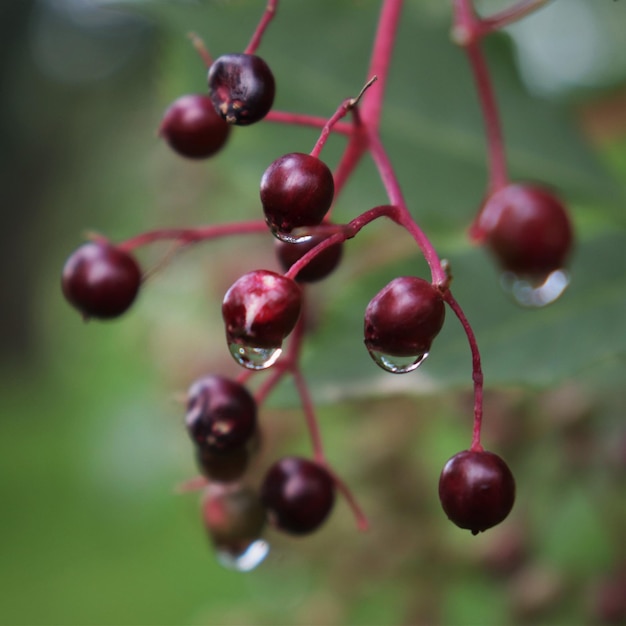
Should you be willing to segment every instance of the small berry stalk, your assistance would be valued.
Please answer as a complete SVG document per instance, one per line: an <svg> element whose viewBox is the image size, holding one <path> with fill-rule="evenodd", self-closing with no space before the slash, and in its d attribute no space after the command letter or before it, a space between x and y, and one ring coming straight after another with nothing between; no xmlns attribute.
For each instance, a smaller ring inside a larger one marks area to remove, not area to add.
<svg viewBox="0 0 626 626"><path fill-rule="evenodd" d="M266 524L289 534L302 535L317 531L330 516L338 491L353 512L358 529L365 530L369 523L351 490L332 468L324 451L322 436L302 365L302 347L307 339L308 284L322 280L340 265L345 244L378 218L386 218L409 233L429 266L430 277L398 276L372 297L364 312L363 335L365 350L386 373L406 375L424 364L444 323L447 307L460 322L469 344L474 395L473 429L469 448L454 455L441 471L439 494L444 511L455 524L476 534L505 520L515 499L515 481L504 460L482 447L483 379L480 351L471 324L452 292L450 269L412 215L379 130L393 51L404 4L402 0L383 0L363 88L356 97L343 100L329 118L273 109L277 82L267 62L256 53L277 13L278 0L270 0L246 49L213 58L197 34L190 37L207 70L208 93L182 95L167 108L158 133L177 154L188 159L216 157L229 140L233 126L247 126L261 122L318 129L319 135L308 153L299 146L268 164L258 189L262 213L247 222L148 231L115 245L101 238L83 245L70 257L63 272L62 285L66 299L86 317L109 319L125 314L146 282L133 255L136 249L165 239L182 248L218 238L264 232L273 234L277 262L284 272L253 267L227 290L221 306L229 351L242 370L236 381L211 372L192 383L187 394L186 424L201 476L186 486L204 489L203 520L222 563L239 570L253 569L267 555ZM553 193L541 187L509 182L497 104L480 43L484 37L534 10L545 2L524 0L491 17L478 17L470 0L453 1L453 39L466 51L485 120L488 172L484 202L469 231L474 242L484 244L515 284L526 280L533 296L523 303L538 307L555 299L554 274L563 273L574 237L566 209ZM247 485L249 465L264 440L261 410L270 393L289 376L299 396L312 447L311 458L288 456L274 461L261 478L258 492ZM373 161L389 201L341 223L335 217L335 203L361 160L367 157ZM334 171L323 160L324 147L332 133L347 141ZM267 375L255 386L252 379L265 371Z"/></svg>

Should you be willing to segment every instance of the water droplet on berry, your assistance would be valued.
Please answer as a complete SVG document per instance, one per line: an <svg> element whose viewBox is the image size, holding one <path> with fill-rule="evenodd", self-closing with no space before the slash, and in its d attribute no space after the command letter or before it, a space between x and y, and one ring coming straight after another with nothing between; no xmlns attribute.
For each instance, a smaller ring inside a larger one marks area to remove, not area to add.
<svg viewBox="0 0 626 626"><path fill-rule="evenodd" d="M218 548L216 552L216 556L219 563L226 568L241 572L246 572L254 569L265 559L269 552L269 545L265 540L259 539L252 542L245 548L243 552L234 552L230 549L226 548Z"/></svg>
<svg viewBox="0 0 626 626"><path fill-rule="evenodd" d="M286 243L302 243L312 240L312 235L309 228L309 230L303 228L295 228L288 232L286 232L276 228L270 227L272 233L277 239Z"/></svg>
<svg viewBox="0 0 626 626"><path fill-rule="evenodd" d="M570 280L568 273L563 270L556 270L543 277L535 280L519 276L511 272L506 272L502 275L501 280L504 290L512 295L516 302L524 307L535 308L540 308L549 305L558 299L563 293L569 284Z"/></svg>
<svg viewBox="0 0 626 626"><path fill-rule="evenodd" d="M262 370L271 367L281 355L282 351L282 347L268 348L264 348L246 345L238 343L229 343L229 350L236 361L242 366L251 370Z"/></svg>
<svg viewBox="0 0 626 626"><path fill-rule="evenodd" d="M396 374L402 374L410 372L418 368L428 356L428 352L422 353L417 355L405 356L397 356L387 355L375 350L369 350L370 355L378 366L388 372Z"/></svg>

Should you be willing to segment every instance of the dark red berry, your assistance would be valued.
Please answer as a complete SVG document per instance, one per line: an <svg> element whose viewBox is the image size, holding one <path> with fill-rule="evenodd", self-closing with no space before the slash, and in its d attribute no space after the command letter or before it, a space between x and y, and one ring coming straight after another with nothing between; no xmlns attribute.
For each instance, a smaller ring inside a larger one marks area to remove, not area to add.
<svg viewBox="0 0 626 626"><path fill-rule="evenodd" d="M244 275L235 282L226 293L223 301L222 312L226 327L227 341L258 348L275 348L280 347L284 339L293 329L299 317L301 305L301 290L296 282L284 276L268 270L257 270Z"/></svg>
<svg viewBox="0 0 626 626"><path fill-rule="evenodd" d="M132 255L108 243L101 241L94 241L82 245L68 258L62 272L62 290L66 299L87 318L109 319L122 315L133 303L138 293L141 283L141 271L138 264Z"/></svg>
<svg viewBox="0 0 626 626"><path fill-rule="evenodd" d="M289 533L299 535L313 532L323 523L333 508L335 497L335 484L327 470L315 462L299 457L286 457L272 465L265 476L261 489L261 500L266 509L270 522L279 529Z"/></svg>
<svg viewBox="0 0 626 626"><path fill-rule="evenodd" d="M442 506L449 519L460 528L469 529L474 535L498 524L507 517L513 506L515 498L515 481L509 468L503 460L495 454L487 451L476 451L466 450L455 455L447 462L442 471L439 483L439 495Z"/></svg>
<svg viewBox="0 0 626 626"><path fill-rule="evenodd" d="M343 251L343 242L338 242L327 247L318 254L300 270L295 278L296 282L314 282L324 278L333 272L340 262ZM325 239L325 235L312 235L307 239L297 242L289 242L276 239L276 253L279 262L284 271L288 271L290 267Z"/></svg>
<svg viewBox="0 0 626 626"><path fill-rule="evenodd" d="M257 425L257 409L255 400L244 386L233 380L217 375L210 375L197 381L189 388L186 421L186 426L192 439L200 449L213 454L226 453L241 448L248 443L256 431Z"/></svg>
<svg viewBox="0 0 626 626"><path fill-rule="evenodd" d="M275 160L266 170L261 178L260 196L267 222L272 230L279 233L290 233L294 228L319 225L331 206L334 195L334 181L332 173L326 164L316 157L302 153L289 153Z"/></svg>
<svg viewBox="0 0 626 626"><path fill-rule="evenodd" d="M227 550L234 554L243 552L252 541L258 539L265 525L266 519L265 511L256 492L250 488L240 485L226 485L211 483L206 490L202 505L202 509L205 527L216 547Z"/></svg>
<svg viewBox="0 0 626 626"><path fill-rule="evenodd" d="M182 156L194 159L201 159L209 157L219 151L224 145L228 138L231 128L216 111L208 95L193 94L183 96L174 101L166 111L160 127L159 134L165 138L172 149Z"/></svg>
<svg viewBox="0 0 626 626"><path fill-rule="evenodd" d="M265 117L272 107L275 94L275 82L274 77L270 69L263 59L255 55L247 54L227 54L216 59L209 69L208 76L208 83L211 99L216 110L229 124L242 125L248 125L256 122Z"/></svg>
<svg viewBox="0 0 626 626"><path fill-rule="evenodd" d="M372 299L366 308L364 326L364 336L365 344L372 356L381 355L396 357L417 357L423 359L430 349L432 342L442 328L445 317L445 306L440 291L426 280L412 276L396 277ZM397 370L385 367L391 371L405 372L411 370L401 368Z"/></svg>
<svg viewBox="0 0 626 626"><path fill-rule="evenodd" d="M498 190L488 197L481 210L473 234L476 239L484 241L503 269L522 277L541 280L554 271L564 268L571 250L573 241L573 229L567 210L559 199L551 192L541 187L528 184L511 184Z"/></svg>
<svg viewBox="0 0 626 626"><path fill-rule="evenodd" d="M238 482L244 475L249 466L250 458L252 454L248 447L246 446L232 450L226 453L216 453L208 451L207 449L196 446L195 450L196 460L198 466L201 473L212 482L227 483Z"/></svg>

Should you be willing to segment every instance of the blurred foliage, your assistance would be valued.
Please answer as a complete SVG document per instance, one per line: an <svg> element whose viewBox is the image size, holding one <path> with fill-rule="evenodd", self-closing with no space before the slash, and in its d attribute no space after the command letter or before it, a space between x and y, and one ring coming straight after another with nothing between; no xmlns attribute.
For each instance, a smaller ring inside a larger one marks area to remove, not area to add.
<svg viewBox="0 0 626 626"><path fill-rule="evenodd" d="M14 0L0 7L1 51L0 181L4 192L0 276L2 282L0 456L0 624L590 624L623 623L625 498L626 432L623 420L626 341L625 247L626 129L623 87L619 82L561 93L553 99L531 95L517 72L515 49L506 35L491 38L486 47L502 111L512 173L516 178L545 180L559 189L573 209L579 241L572 267L572 285L560 301L541 311L519 310L499 288L497 273L483 251L469 247L464 232L481 199L485 178L483 129L465 58L448 40L449 6L437 0L406 4L386 102L383 134L410 207L454 271L454 292L474 326L483 354L487 386L485 443L509 461L520 487L516 509L504 525L476 538L451 525L440 510L435 486L444 460L470 443L470 351L452 314L425 365L412 376L384 376L367 356L360 337L363 310L370 298L394 275L427 271L410 239L390 223L372 224L348 248L344 264L327 282L312 289L316 324L303 365L316 397L329 459L356 494L373 524L369 534L358 534L343 502L318 534L302 541L269 533L271 556L255 573L239 574L220 569L202 532L196 495L173 496L175 487L195 472L177 397L195 377L209 371L237 372L224 343L219 307L223 292L243 270L275 266L270 236L216 242L187 252L150 280L134 311L117 324L86 324L61 300L58 271L86 230L97 230L116 240L156 227L244 219L258 215L258 181L267 164L283 152L311 149L316 131L264 124L236 130L226 151L210 163L186 163L154 138L163 110L178 94L205 90L205 71L185 34L198 31L214 55L244 48L261 12L263 1L109 3ZM260 49L278 79L277 108L326 116L363 85L378 8L375 0L285 0ZM283 451L309 453L303 423L286 382L261 414L268 439L259 470ZM364 162L341 198L336 218L345 220L385 200L371 163ZM344 139L332 138L323 155L336 165ZM146 267L155 264L168 248L156 246L141 253ZM605 14L624 20L625 4L606 1Z"/></svg>

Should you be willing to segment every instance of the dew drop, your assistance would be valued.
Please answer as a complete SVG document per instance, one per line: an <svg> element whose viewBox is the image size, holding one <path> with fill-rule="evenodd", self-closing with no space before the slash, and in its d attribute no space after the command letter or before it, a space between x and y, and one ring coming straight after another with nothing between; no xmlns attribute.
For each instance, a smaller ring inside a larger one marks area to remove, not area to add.
<svg viewBox="0 0 626 626"><path fill-rule="evenodd" d="M271 367L281 355L282 351L282 347L270 348L263 348L236 343L231 343L228 348L235 360L242 366L252 370L262 370Z"/></svg>
<svg viewBox="0 0 626 626"><path fill-rule="evenodd" d="M368 350L370 355L378 366L388 372L396 374L402 374L410 372L418 368L428 356L428 352L410 356L395 356L387 355L375 350Z"/></svg>
<svg viewBox="0 0 626 626"><path fill-rule="evenodd" d="M274 236L281 241L288 243L303 243L312 239L312 235L310 231L302 228L296 228L288 232L282 231L271 226L271 231Z"/></svg>
<svg viewBox="0 0 626 626"><path fill-rule="evenodd" d="M219 563L226 568L241 572L246 572L254 569L265 559L269 552L269 545L265 540L259 539L252 542L241 552L233 552L232 549L219 547L216 552L216 556Z"/></svg>
<svg viewBox="0 0 626 626"><path fill-rule="evenodd" d="M540 308L549 305L558 299L569 285L570 279L568 273L563 270L555 270L545 277L534 281L530 279L520 277L513 273L509 272L505 272L501 278L502 285L505 291L511 294L515 301L522 306L530 308Z"/></svg>

